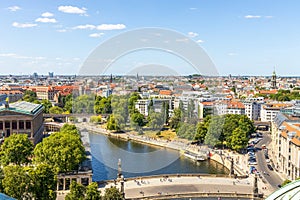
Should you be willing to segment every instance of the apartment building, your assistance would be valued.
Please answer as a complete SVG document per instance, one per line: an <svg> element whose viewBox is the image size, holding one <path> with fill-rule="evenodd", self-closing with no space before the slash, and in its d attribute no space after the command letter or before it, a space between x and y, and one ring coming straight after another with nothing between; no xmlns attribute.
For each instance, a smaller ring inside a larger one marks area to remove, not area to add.
<svg viewBox="0 0 300 200"><path fill-rule="evenodd" d="M294 180L300 176L300 119L286 116L281 113L279 113L272 124L272 151L275 157L274 162L275 166L277 170L282 173L289 179Z"/></svg>
<svg viewBox="0 0 300 200"><path fill-rule="evenodd" d="M293 106L291 105L293 104L285 103L269 103L262 105L260 114L261 116L261 121L266 122L273 122L276 116L281 110L282 109Z"/></svg>

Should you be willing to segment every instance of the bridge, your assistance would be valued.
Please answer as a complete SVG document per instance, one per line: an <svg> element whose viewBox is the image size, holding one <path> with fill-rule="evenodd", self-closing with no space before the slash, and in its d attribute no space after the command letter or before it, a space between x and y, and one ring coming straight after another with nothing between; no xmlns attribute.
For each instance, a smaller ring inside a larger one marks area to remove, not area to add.
<svg viewBox="0 0 300 200"><path fill-rule="evenodd" d="M254 121L254 126L258 129L256 130L266 131L270 131L271 123L271 122Z"/></svg>
<svg viewBox="0 0 300 200"><path fill-rule="evenodd" d="M74 121L75 119L75 122L89 122L91 116L95 115L97 114L93 114L84 113L80 114L43 114L44 119L51 118L55 121L58 122L69 122L73 120Z"/></svg>
<svg viewBox="0 0 300 200"><path fill-rule="evenodd" d="M130 199L134 200L141 199L164 199L181 198L204 197L210 197L219 198L219 197L235 199L261 199L254 194L255 188L254 179L250 178L238 179L228 175L200 174L167 174L165 175L143 176L144 177L127 178L123 180L124 187L125 199ZM115 186L121 190L122 179L118 179L115 180L98 182L99 188L103 195L105 188L109 188Z"/></svg>

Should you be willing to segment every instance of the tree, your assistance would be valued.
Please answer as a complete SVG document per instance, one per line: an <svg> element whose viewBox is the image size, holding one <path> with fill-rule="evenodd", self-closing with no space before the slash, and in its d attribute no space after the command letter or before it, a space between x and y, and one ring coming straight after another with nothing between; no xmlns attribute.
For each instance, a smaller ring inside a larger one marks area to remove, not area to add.
<svg viewBox="0 0 300 200"><path fill-rule="evenodd" d="M142 127L144 124L144 117L141 113L137 112L133 112L135 113L132 113L130 119L131 117L131 122L132 126L136 128L137 129L138 127Z"/></svg>
<svg viewBox="0 0 300 200"><path fill-rule="evenodd" d="M65 111L63 109L57 106L54 106L50 108L49 111L50 114L61 114Z"/></svg>
<svg viewBox="0 0 300 200"><path fill-rule="evenodd" d="M174 109L174 113L170 120L170 127L174 129L180 128L179 127L180 123L182 120L182 113L180 109L179 108L175 108L177 109Z"/></svg>
<svg viewBox="0 0 300 200"><path fill-rule="evenodd" d="M70 187L70 192L66 195L65 200L84 200L85 194L85 188L82 184L75 182L77 181L72 181Z"/></svg>
<svg viewBox="0 0 300 200"><path fill-rule="evenodd" d="M96 116L91 116L90 118L90 122L97 124L101 123L102 119L102 116L100 115Z"/></svg>
<svg viewBox="0 0 300 200"><path fill-rule="evenodd" d="M55 173L51 167L49 165L45 164L39 164L35 169L31 171L30 175L32 183L32 196L33 196L35 200L55 200L56 198L56 193L55 193L57 181L56 182L56 177Z"/></svg>
<svg viewBox="0 0 300 200"><path fill-rule="evenodd" d="M201 122L200 121L197 125L196 131L196 135L195 135L194 139L200 142L201 143L203 143L205 139L205 137L207 133L207 127L205 123Z"/></svg>
<svg viewBox="0 0 300 200"><path fill-rule="evenodd" d="M95 113L98 114L110 114L112 111L111 104L111 100L112 96L110 96L107 98L99 96L96 96L95 100L94 109Z"/></svg>
<svg viewBox="0 0 300 200"><path fill-rule="evenodd" d="M207 133L205 137L205 144L212 145L210 146L215 146L220 143L220 141L219 139L222 133L222 129L225 120L223 116L213 116L211 119L209 124Z"/></svg>
<svg viewBox="0 0 300 200"><path fill-rule="evenodd" d="M55 172L66 172L74 170L78 170L79 164L84 160L86 156L85 154L85 150L77 130L72 128L74 126L66 125L61 131L50 135L49 137L44 139L41 143L37 144L34 150L34 155L35 155L34 159L35 163L45 163L49 165L54 168Z"/></svg>
<svg viewBox="0 0 300 200"><path fill-rule="evenodd" d="M243 131L241 127L236 128L232 133L231 140L231 145L230 145L233 150L238 151L242 149L247 145L248 141L247 133L244 131Z"/></svg>
<svg viewBox="0 0 300 200"><path fill-rule="evenodd" d="M19 165L25 163L25 164L30 162L29 158L32 154L33 148L33 144L29 140L27 134L14 134L7 138L6 138L2 146L1 147L1 151L0 153L1 157L1 161L3 165L7 165L11 163Z"/></svg>
<svg viewBox="0 0 300 200"><path fill-rule="evenodd" d="M196 133L196 126L193 124L182 122L179 128L176 133L177 133L178 136L182 138L188 139L190 140L194 138Z"/></svg>
<svg viewBox="0 0 300 200"><path fill-rule="evenodd" d="M35 92L28 90L27 89L24 93L22 100L24 101L31 102L31 103L35 101L36 99L37 101L37 96Z"/></svg>
<svg viewBox="0 0 300 200"><path fill-rule="evenodd" d="M86 193L85 200L101 200L101 194L99 190L98 192L98 186L96 182L93 182L89 184L86 188Z"/></svg>
<svg viewBox="0 0 300 200"><path fill-rule="evenodd" d="M139 98L140 99L141 99L140 95L136 92L135 92L131 93L131 94L128 100L128 107L129 113L130 113L134 112L135 108L135 104Z"/></svg>
<svg viewBox="0 0 300 200"><path fill-rule="evenodd" d="M163 119L164 114L162 113L158 113L153 111L151 112L150 113L148 117L148 121L149 125L153 130L157 129L161 129L163 127L164 123L164 117Z"/></svg>
<svg viewBox="0 0 300 200"><path fill-rule="evenodd" d="M24 169L24 168L18 165L12 165L4 167L4 177L2 181L3 186L5 194L17 199L28 199L29 195L30 185L30 178L29 176Z"/></svg>
<svg viewBox="0 0 300 200"><path fill-rule="evenodd" d="M75 113L94 113L95 96L93 95L82 95L80 96L79 96L73 100L73 107L72 112Z"/></svg>
<svg viewBox="0 0 300 200"><path fill-rule="evenodd" d="M117 122L114 115L112 114L111 114L108 119L107 124L107 129L110 130L120 131L121 130L120 127Z"/></svg>
<svg viewBox="0 0 300 200"><path fill-rule="evenodd" d="M43 105L44 109L44 113L49 113L49 110L52 106L52 104L49 100L43 99L41 103Z"/></svg>
<svg viewBox="0 0 300 200"><path fill-rule="evenodd" d="M102 200L124 200L124 198L121 192L115 187L110 187L112 188L107 188L105 189L105 193L103 197L102 196Z"/></svg>

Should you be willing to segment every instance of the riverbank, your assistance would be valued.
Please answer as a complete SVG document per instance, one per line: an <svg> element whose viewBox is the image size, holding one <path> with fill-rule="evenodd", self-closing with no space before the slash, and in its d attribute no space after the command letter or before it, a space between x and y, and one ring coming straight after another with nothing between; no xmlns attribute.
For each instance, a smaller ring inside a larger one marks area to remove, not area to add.
<svg viewBox="0 0 300 200"><path fill-rule="evenodd" d="M152 145L158 147L171 149L179 151L183 153L187 151L197 155L201 156L209 154L209 158L214 161L219 163L225 167L230 171L231 165L231 158L235 159L234 160L234 170L237 175L240 176L246 177L248 174L244 165L244 162L240 160L244 160L243 155L236 156L233 152L221 150L213 150L207 147L202 147L195 145L191 145L187 140L186 142L177 140L169 141L161 139L155 139L142 135L136 135L125 133L115 133L100 127L93 124L85 123L75 124L81 130L85 129L91 132L102 134L112 137L124 140L132 140L136 142L148 145Z"/></svg>

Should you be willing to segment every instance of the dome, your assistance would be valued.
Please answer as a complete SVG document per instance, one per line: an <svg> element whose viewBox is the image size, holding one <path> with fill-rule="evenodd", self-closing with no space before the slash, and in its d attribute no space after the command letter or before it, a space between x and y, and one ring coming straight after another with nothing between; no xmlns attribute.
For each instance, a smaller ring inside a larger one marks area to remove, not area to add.
<svg viewBox="0 0 300 200"><path fill-rule="evenodd" d="M299 200L300 198L300 180L297 180L290 183L279 189L266 198L266 200L282 200L286 199L293 200Z"/></svg>
<svg viewBox="0 0 300 200"><path fill-rule="evenodd" d="M0 193L0 199L3 200L15 200L15 199L6 195L2 193Z"/></svg>

